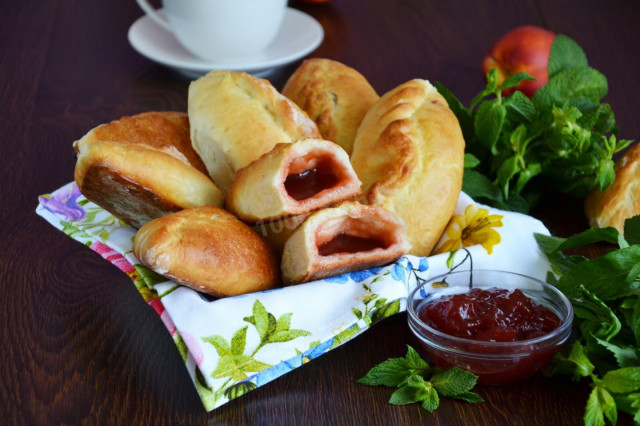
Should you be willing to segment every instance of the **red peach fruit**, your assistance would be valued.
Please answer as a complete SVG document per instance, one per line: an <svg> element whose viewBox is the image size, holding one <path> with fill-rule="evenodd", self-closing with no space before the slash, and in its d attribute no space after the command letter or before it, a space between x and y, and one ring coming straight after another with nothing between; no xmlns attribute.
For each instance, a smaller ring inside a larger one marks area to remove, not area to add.
<svg viewBox="0 0 640 426"><path fill-rule="evenodd" d="M525 72L534 77L536 81L524 81L514 88L503 91L503 95L509 95L518 89L530 98L534 93L548 81L547 67L551 46L556 34L545 29L535 26L520 26L504 34L485 55L482 65L484 75L493 68L497 68L497 81L499 86L508 77L519 72Z"/></svg>

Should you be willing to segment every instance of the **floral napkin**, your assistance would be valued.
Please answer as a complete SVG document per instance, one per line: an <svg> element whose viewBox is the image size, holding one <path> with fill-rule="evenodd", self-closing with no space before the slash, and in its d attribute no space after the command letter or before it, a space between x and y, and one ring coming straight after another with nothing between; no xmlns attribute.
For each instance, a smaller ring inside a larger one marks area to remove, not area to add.
<svg viewBox="0 0 640 426"><path fill-rule="evenodd" d="M206 409L211 410L262 385L271 381L353 338L384 318L405 310L407 296L419 281L445 273L453 269L499 269L527 274L544 280L550 268L547 260L538 248L533 233L550 234L541 222L529 216L490 208L476 203L462 192L455 213L442 237L435 254L429 257L405 256L390 265L346 274L300 285L234 297L216 299L170 281L139 264L132 252L132 241L136 230L86 199L74 183L70 183L52 193L40 196L36 213L70 237L90 247L129 276L144 299L158 314L173 338Z"/></svg>

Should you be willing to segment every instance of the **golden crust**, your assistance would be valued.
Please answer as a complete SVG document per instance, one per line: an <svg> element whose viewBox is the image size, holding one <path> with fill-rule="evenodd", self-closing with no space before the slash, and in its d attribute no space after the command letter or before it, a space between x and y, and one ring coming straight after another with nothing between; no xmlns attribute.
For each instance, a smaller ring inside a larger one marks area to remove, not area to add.
<svg viewBox="0 0 640 426"><path fill-rule="evenodd" d="M191 137L193 146L203 160L211 177L225 192L229 190L236 172L269 151L278 143L289 143L306 138L320 138L316 124L293 102L279 93L268 80L255 77L243 72L216 70L190 83L188 94L188 110L191 126Z"/></svg>
<svg viewBox="0 0 640 426"><path fill-rule="evenodd" d="M383 207L397 214L405 222L407 238L412 247L409 253L427 257L435 245L454 211L461 188L464 168L464 141L458 121L445 100L430 83L424 80L415 79L402 84L383 95L369 111L362 122L355 140L351 161L356 172L363 184L364 202Z"/></svg>
<svg viewBox="0 0 640 426"><path fill-rule="evenodd" d="M292 143L278 144L270 151L237 172L226 201L226 208L244 221L253 224L274 221L291 216L305 214L361 195L360 182L353 169L346 152L333 142L317 139L305 139ZM306 198L296 198L290 185L289 176L299 176L309 174L307 182L310 186L303 185Z"/></svg>
<svg viewBox="0 0 640 426"><path fill-rule="evenodd" d="M170 155L206 174L206 167L191 145L189 121L187 114L182 112L167 111L161 112L151 111L132 116L123 117L108 124L101 125L92 130L86 137L92 142L101 141L120 141L147 147ZM85 143L89 141L85 139Z"/></svg>
<svg viewBox="0 0 640 426"><path fill-rule="evenodd" d="M275 288L280 283L279 268L276 256L264 240L249 227L224 210L213 206L208 206L183 210L148 222L136 234L133 246L133 253L141 263L158 273L196 290L221 297L230 296Z"/></svg>
<svg viewBox="0 0 640 426"><path fill-rule="evenodd" d="M295 284L319 279L352 271L365 269L386 264L398 259L410 248L404 237L402 224L394 214L376 206L368 206L352 201L347 201L333 208L324 209L311 214L293 233L285 244L281 261L282 278L285 284ZM359 238L374 242L351 250L342 245L338 249L326 251L322 248L345 236Z"/></svg>
<svg viewBox="0 0 640 426"><path fill-rule="evenodd" d="M151 219L188 207L207 205L223 205L223 194L207 175L203 164L191 146L189 136L189 124L186 114L175 112L150 112L120 119L94 128L74 144L77 156L74 178L80 190L86 197L117 217L138 228Z"/></svg>
<svg viewBox="0 0 640 426"><path fill-rule="evenodd" d="M611 226L617 228L622 234L624 230L624 220L640 214L640 143L636 143L625 152L616 163L616 177L612 185L603 191L596 188L585 198L585 213L591 226L599 228Z"/></svg>
<svg viewBox="0 0 640 426"><path fill-rule="evenodd" d="M316 123L323 138L335 142L350 155L357 130L365 114L379 98L375 90L369 83L364 76L354 69L337 61L319 58L312 58L304 61L300 66L290 77L282 90L282 94L292 100L306 112Z"/></svg>

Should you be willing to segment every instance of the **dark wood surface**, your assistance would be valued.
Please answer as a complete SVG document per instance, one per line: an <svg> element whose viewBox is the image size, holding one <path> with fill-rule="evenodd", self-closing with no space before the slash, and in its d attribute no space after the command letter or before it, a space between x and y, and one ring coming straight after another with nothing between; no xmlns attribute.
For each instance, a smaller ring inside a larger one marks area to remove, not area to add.
<svg viewBox="0 0 640 426"><path fill-rule="evenodd" d="M186 110L188 80L138 55L127 42L128 27L143 14L134 1L23 0L2 2L0 17L0 288L0 420L4 424L256 424L510 424L571 425L580 424L589 387L562 377L550 379L539 376L520 384L477 388L487 402L475 405L445 400L433 415L414 405L398 407L388 404L390 389L365 387L354 382L374 365L391 356L403 356L406 344L414 344L403 313L387 319L359 337L316 360L212 412L204 410L175 347L157 315L143 301L127 277L90 250L68 238L34 214L38 196L73 180L74 156L71 143L97 124L149 110ZM335 0L324 5L291 4L315 17L327 32L322 45L311 55L339 60L363 72L380 94L416 76L443 83L467 103L483 85L480 63L485 52L498 37L515 26L533 23L570 36L584 48L592 65L609 77L609 101L616 113L621 137L636 139L640 136L640 33L637 22L640 12L638 0L471 1L391 0ZM555 235L567 235L586 227L580 200L566 199L550 202L535 211ZM280 89L299 62L273 72L268 78Z"/></svg>

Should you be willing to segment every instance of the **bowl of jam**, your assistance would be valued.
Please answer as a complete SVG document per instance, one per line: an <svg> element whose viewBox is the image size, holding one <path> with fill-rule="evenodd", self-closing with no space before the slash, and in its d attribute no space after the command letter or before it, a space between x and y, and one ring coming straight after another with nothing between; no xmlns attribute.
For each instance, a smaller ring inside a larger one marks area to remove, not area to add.
<svg viewBox="0 0 640 426"><path fill-rule="evenodd" d="M573 318L573 311L570 301L552 285L531 277L516 273L492 270L454 271L431 279L422 283L409 294L407 308L409 326L430 359L438 366L444 368L456 366L478 375L478 383L489 384L500 384L518 381L529 377L547 365L570 335Z"/></svg>

